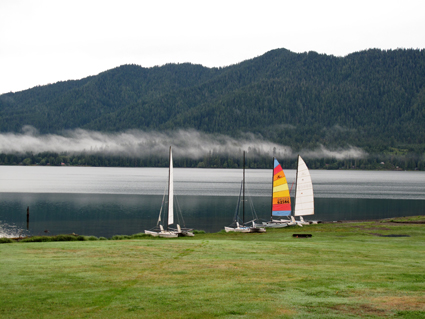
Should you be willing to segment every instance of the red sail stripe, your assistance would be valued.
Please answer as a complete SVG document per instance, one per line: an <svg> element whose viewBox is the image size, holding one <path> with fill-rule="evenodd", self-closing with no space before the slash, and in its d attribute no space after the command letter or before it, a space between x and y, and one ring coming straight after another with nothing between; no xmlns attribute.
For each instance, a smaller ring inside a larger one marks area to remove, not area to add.
<svg viewBox="0 0 425 319"><path fill-rule="evenodd" d="M273 207L273 211L291 211L291 204L274 204Z"/></svg>
<svg viewBox="0 0 425 319"><path fill-rule="evenodd" d="M274 168L274 170L273 174L275 175L280 172L283 171L283 170L280 164Z"/></svg>

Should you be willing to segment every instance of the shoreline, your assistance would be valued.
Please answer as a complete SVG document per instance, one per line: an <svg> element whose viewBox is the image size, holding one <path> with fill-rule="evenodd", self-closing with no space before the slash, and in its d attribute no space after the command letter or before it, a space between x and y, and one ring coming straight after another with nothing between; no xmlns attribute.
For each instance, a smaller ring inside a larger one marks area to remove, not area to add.
<svg viewBox="0 0 425 319"><path fill-rule="evenodd" d="M280 229L286 232L291 230L304 232L308 230L310 226L337 224L350 224L373 223L380 225L394 225L392 226L401 225L425 225L425 215L419 215L415 216L408 216L389 218L382 219L358 220L323 221L316 224L305 225L304 227L300 228L294 225ZM151 236L141 233L130 235L115 235L110 238L92 236L90 235L80 235L73 233L69 234L47 235L36 236L16 237L0 237L0 243L16 242L20 242L23 240L33 238L38 238L40 242L57 241L81 241L104 240L140 239L144 239L151 238ZM233 233L223 233L223 231L212 233L198 233L198 235L217 235L232 236ZM272 228L268 228L271 230L275 230ZM57 240L50 240L55 238Z"/></svg>

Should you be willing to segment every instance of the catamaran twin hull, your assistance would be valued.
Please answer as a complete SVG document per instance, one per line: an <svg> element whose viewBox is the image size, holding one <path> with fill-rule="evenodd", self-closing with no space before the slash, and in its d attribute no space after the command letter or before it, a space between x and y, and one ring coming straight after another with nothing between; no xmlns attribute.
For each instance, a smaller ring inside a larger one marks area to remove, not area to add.
<svg viewBox="0 0 425 319"><path fill-rule="evenodd" d="M270 222L264 222L262 223L262 227L273 228L283 228L288 226L288 222L280 222L272 221Z"/></svg>
<svg viewBox="0 0 425 319"><path fill-rule="evenodd" d="M247 227L231 228L233 227L224 227L226 232L238 232L249 233L250 231L251 230Z"/></svg>
<svg viewBox="0 0 425 319"><path fill-rule="evenodd" d="M165 231L161 232L162 231L157 232L153 231L145 230L145 234L151 235L151 236L155 237L170 238L174 238L178 237L178 235L177 233Z"/></svg>
<svg viewBox="0 0 425 319"><path fill-rule="evenodd" d="M158 230L160 231L145 230L145 233L154 237L170 238L183 237L193 237L194 235L192 231L188 229L188 230L181 229L179 230Z"/></svg>
<svg viewBox="0 0 425 319"><path fill-rule="evenodd" d="M234 228L230 227L225 227L225 231L228 232L233 232L252 233L263 233L267 231L263 228L265 227L239 227Z"/></svg>

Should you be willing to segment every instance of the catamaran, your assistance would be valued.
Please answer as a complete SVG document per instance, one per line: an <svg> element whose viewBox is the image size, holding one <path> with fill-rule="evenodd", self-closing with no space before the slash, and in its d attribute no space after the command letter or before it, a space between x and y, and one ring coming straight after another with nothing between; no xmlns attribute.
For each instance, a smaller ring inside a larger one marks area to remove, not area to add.
<svg viewBox="0 0 425 319"><path fill-rule="evenodd" d="M250 227L244 226L239 224L239 213L240 209L241 197L243 186L243 181L242 181L239 195L238 200L235 211L234 218L234 223L235 227L226 226L224 227L226 232L246 232L246 233L250 232Z"/></svg>
<svg viewBox="0 0 425 319"><path fill-rule="evenodd" d="M271 218L269 222L263 222L264 227L268 227L279 228L294 225L302 226L310 224L310 222L304 220L302 216L314 214L314 199L313 188L310 173L303 159L299 155L298 157L296 179L296 187L295 198L294 215L291 214L291 205L290 192L286 178L282 168L278 161L274 158L272 202L272 207ZM288 217L291 219L276 219L273 217ZM300 216L300 220L296 221L294 216Z"/></svg>
<svg viewBox="0 0 425 319"><path fill-rule="evenodd" d="M177 229L172 229L168 226L174 224L174 186L172 150L170 145L169 154L169 165L168 188L168 212L167 227L165 230L161 218L165 197L165 191L163 198L156 227L155 229L151 230L145 230L145 234L151 235L155 237L174 238L181 236L194 236L194 235L191 229L181 228L179 224L176 223Z"/></svg>
<svg viewBox="0 0 425 319"><path fill-rule="evenodd" d="M264 227L257 224L255 222L258 217L254 216L253 220L252 220L247 223L252 225L245 225L245 150L243 156L243 179L241 183L241 187L238 200L234 217L234 227L225 227L225 232L236 232L253 233L257 233L259 232L262 233L267 231ZM241 199L241 193L242 195L242 224L239 223L239 214ZM256 215L251 201L251 208L253 215Z"/></svg>

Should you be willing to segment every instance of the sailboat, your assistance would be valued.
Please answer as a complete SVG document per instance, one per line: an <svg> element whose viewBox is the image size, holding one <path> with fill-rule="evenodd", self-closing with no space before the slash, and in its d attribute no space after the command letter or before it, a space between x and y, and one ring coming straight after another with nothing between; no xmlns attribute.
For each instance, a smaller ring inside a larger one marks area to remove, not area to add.
<svg viewBox="0 0 425 319"><path fill-rule="evenodd" d="M194 236L193 232L189 229L182 229L179 224L176 223L177 229L170 229L168 226L174 224L174 184L172 152L172 149L170 145L169 154L169 166L168 189L168 210L167 229L165 230L161 219L162 211L165 198L165 191L163 198L156 229L152 230L145 230L145 234L151 235L155 237L174 238L181 236Z"/></svg>
<svg viewBox="0 0 425 319"><path fill-rule="evenodd" d="M261 233L266 232L265 228L255 223L256 218L247 223L252 223L252 225L250 226L245 225L245 150L243 156L243 179L241 183L241 187L237 204L235 214L234 221L235 227L225 227L225 232L237 232L252 233L256 233L260 232ZM241 193L242 195L242 224L239 223L239 214L241 199ZM253 207L250 208L253 210Z"/></svg>
<svg viewBox="0 0 425 319"><path fill-rule="evenodd" d="M304 220L302 216L314 214L314 197L311 177L307 166L301 156L298 156L297 166L295 200L294 212L291 216L291 210L290 191L287 183L286 178L281 166L278 161L274 158L273 183L272 210L270 222L263 222L263 226L278 228L295 225L301 226L310 224L310 222ZM291 218L289 219L273 219L273 216L286 216ZM300 216L300 221L295 220L295 216Z"/></svg>

